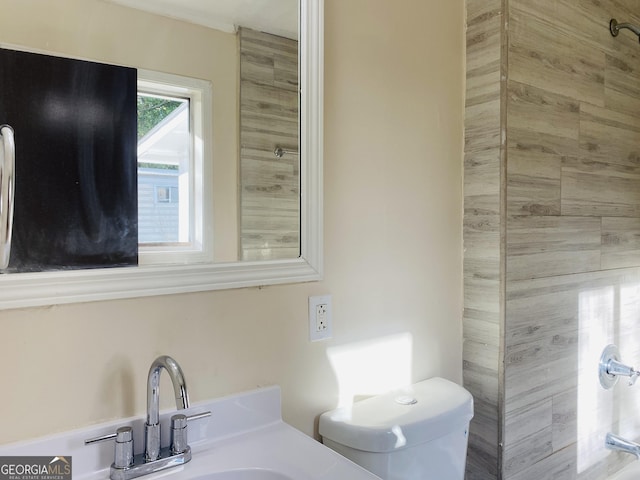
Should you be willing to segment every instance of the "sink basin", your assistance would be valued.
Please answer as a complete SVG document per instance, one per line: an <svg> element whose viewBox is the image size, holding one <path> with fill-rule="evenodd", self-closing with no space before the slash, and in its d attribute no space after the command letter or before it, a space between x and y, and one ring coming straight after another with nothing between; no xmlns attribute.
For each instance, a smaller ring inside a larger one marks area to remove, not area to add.
<svg viewBox="0 0 640 480"><path fill-rule="evenodd" d="M159 472L136 478L136 480L375 480L379 478L282 421L280 389L274 386L199 403L181 411L199 418L189 421L188 436L192 454L191 462ZM73 458L73 480L109 480L109 467L114 459L114 442L102 442L85 445L83 440L102 436L115 432L118 427L131 426L134 434L134 453L141 453L144 445L144 418L140 416L102 424L13 445L0 445L0 456L23 456L56 454ZM175 410L160 414L163 447L168 446L171 418ZM202 416L205 411L212 414Z"/></svg>
<svg viewBox="0 0 640 480"><path fill-rule="evenodd" d="M192 480L295 480L291 477L272 470L259 468L250 468L246 469L237 469L214 473L209 475L205 475L193 478Z"/></svg>

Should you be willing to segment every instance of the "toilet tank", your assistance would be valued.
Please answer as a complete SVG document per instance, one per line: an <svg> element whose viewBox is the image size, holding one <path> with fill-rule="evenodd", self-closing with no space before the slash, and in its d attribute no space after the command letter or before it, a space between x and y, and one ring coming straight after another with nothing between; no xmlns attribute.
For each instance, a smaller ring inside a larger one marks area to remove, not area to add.
<svg viewBox="0 0 640 480"><path fill-rule="evenodd" d="M357 402L350 406L323 413L319 421L319 431L324 444L385 480L464 480L469 423L473 415L473 400L471 394L460 386L445 379L436 377L412 385L406 388Z"/></svg>

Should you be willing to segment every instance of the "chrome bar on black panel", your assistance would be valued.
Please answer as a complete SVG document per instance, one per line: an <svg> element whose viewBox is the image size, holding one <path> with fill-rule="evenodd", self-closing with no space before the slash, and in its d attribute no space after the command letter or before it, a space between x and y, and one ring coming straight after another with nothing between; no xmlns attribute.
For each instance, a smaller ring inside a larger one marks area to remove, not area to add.
<svg viewBox="0 0 640 480"><path fill-rule="evenodd" d="M0 151L0 258L0 270L6 269L9 264L13 223L13 219L15 188L15 147L14 132L12 126L6 125L0 125L0 138L2 142L2 148Z"/></svg>

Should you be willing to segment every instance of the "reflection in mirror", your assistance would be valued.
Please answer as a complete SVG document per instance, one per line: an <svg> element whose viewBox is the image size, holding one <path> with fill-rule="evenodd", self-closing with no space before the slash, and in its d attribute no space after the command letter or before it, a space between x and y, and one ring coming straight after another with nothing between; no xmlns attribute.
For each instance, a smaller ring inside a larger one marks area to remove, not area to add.
<svg viewBox="0 0 640 480"><path fill-rule="evenodd" d="M56 12L73 9L75 14L99 15L106 21L100 25L105 34L110 27L109 19L120 25L129 21L146 42L167 34L167 26L179 31L180 36L171 34L173 53L168 49L167 55L183 55L206 68L198 74L214 93L213 104L203 103L196 105L196 98L189 92L194 81L189 64L182 67L172 62L149 62L147 49L130 41L122 52L116 42L107 45L110 58L105 58L103 49L86 48L83 57L89 60L137 68L139 74L138 125L147 125L149 115L154 115L152 124L138 134L138 215L141 264L280 259L298 257L300 253L300 208L298 155L275 156L274 150L282 146L295 153L299 147L298 70L298 0L251 0L249 9L247 2L184 0L85 0L82 4L68 0L54 7ZM182 77L164 90L162 81L154 83L140 73L142 68ZM235 172L237 178L231 186L213 185L216 171ZM66 41L70 27L62 18L56 25L60 32L47 37L46 41ZM192 37L196 32L208 47L203 58L194 47ZM218 120L199 129L201 117L215 114ZM74 58L76 51L62 50L49 52L57 56ZM232 135L221 135L219 122L223 122ZM172 103L182 106L173 113ZM213 65L210 56L220 56ZM184 121L177 125L178 117L184 117ZM226 83L219 80L227 75Z"/></svg>
<svg viewBox="0 0 640 480"><path fill-rule="evenodd" d="M298 132L298 43L296 39L290 39L246 28L239 28L240 56L240 231L241 259L246 260L265 260L279 258L296 258L299 254L299 228L300 222ZM285 153L278 155L274 152L279 148Z"/></svg>
<svg viewBox="0 0 640 480"><path fill-rule="evenodd" d="M217 65L230 71L237 67L239 78L238 99L239 141L238 158L234 159L238 166L238 214L237 239L238 251L233 256L224 256L218 246L223 234L229 239L231 231L216 231L212 244L217 261L244 260L267 260L298 257L300 253L299 141L298 58L298 0L252 0L248 2L233 0L107 0L112 2L153 14L175 18L214 29L225 35L235 36L238 51L237 65ZM215 200L231 206L236 199L224 199L214 191ZM273 152L278 148L289 153L277 156ZM213 142L224 141L214 135ZM166 207L178 210L178 204ZM226 160L214 158L214 163Z"/></svg>
<svg viewBox="0 0 640 480"><path fill-rule="evenodd" d="M142 2L157 8L155 13L120 4L126 0L32 0L5 0L0 21L0 47L17 49L122 66L209 82L213 107L203 115L210 115L211 128L198 137L194 150L201 148L208 161L203 167L204 182L201 211L203 244L213 250L212 260L192 266L146 266L84 272L6 275L0 277L0 309L15 306L205 290L319 279L321 263L321 154L322 0L281 0L294 8L295 29L283 27L273 32L250 20L244 25L232 17L230 32L192 23L205 17L191 7L214 4L231 5L248 2L216 1L157 0ZM255 17L264 21L280 0L255 0L262 9ZM164 204L176 199L170 187L160 186L156 195ZM160 11L174 1L181 5L181 11ZM86 281L87 275L103 284L98 288ZM250 43L243 59L238 56L241 47ZM28 296L21 292L26 285L34 287ZM278 147L290 153L275 156L274 152ZM257 40L252 35L269 35Z"/></svg>

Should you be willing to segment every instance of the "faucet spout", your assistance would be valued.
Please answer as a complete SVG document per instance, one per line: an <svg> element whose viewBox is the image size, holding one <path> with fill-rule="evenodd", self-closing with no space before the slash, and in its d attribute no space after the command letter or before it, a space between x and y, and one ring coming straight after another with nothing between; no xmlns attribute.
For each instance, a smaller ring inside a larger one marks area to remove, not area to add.
<svg viewBox="0 0 640 480"><path fill-rule="evenodd" d="M617 435L612 433L607 433L605 440L605 447L610 450L619 451L631 454L636 456L636 458L640 459L640 444L635 443Z"/></svg>
<svg viewBox="0 0 640 480"><path fill-rule="evenodd" d="M165 355L155 359L150 368L148 376L147 391L147 413L145 429L145 457L146 461L153 461L158 459L160 451L159 399L159 393L160 375L163 369L166 370L172 382L174 390L177 410L184 409L189 407L189 402L187 388L182 370L178 363L172 358Z"/></svg>

